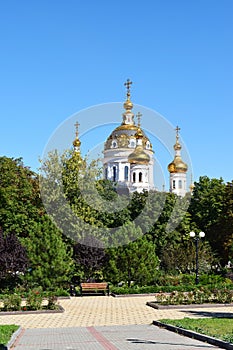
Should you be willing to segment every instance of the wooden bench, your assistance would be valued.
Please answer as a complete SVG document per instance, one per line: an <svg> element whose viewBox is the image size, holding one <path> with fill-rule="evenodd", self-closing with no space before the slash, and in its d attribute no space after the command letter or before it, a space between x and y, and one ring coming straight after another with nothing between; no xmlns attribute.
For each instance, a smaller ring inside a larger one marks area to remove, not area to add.
<svg viewBox="0 0 233 350"><path fill-rule="evenodd" d="M94 293L103 292L105 295L106 291L109 297L109 287L108 283L104 282L88 282L86 283L81 283L80 286L80 292L81 296L85 293L90 293L90 292Z"/></svg>

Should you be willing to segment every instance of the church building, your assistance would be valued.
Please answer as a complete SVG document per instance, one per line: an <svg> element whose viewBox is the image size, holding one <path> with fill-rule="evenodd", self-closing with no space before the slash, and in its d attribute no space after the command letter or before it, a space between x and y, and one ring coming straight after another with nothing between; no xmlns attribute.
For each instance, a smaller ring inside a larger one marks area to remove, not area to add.
<svg viewBox="0 0 233 350"><path fill-rule="evenodd" d="M142 128L141 123L141 113L136 114L137 122L135 122L133 110L133 104L131 101L131 93L130 89L132 82L128 79L125 84L127 91L126 101L123 106L124 110L122 117L122 123L111 132L104 145L102 164L103 163L103 177L115 183L120 193L133 192L141 192L144 190L155 190L153 168L154 170L154 156L153 145ZM174 147L175 152L174 159L168 166L168 170L170 174L170 192L183 197L186 193L186 175L188 168L186 164L182 161L181 154L181 146L179 140L179 134L180 128L176 127L176 141ZM76 125L76 138L73 143L76 153L80 148L80 142L78 138L78 131Z"/></svg>

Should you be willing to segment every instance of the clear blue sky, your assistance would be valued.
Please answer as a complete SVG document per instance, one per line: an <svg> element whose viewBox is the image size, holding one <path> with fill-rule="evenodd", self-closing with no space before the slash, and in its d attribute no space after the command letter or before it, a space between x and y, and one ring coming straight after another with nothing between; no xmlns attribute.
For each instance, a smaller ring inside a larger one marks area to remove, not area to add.
<svg viewBox="0 0 233 350"><path fill-rule="evenodd" d="M233 129L233 0L180 0L110 1L52 0L48 1L10 0L0 2L0 106L1 124L0 155L23 158L25 164L35 170L40 166L38 160L49 138L60 123L73 114L83 109L97 104L124 101L125 97L124 81L130 77L134 83L132 90L132 99L134 103L153 109L166 118L172 125L181 127L181 134L191 157L196 181L202 175L219 178L229 181L233 179L232 147Z"/></svg>

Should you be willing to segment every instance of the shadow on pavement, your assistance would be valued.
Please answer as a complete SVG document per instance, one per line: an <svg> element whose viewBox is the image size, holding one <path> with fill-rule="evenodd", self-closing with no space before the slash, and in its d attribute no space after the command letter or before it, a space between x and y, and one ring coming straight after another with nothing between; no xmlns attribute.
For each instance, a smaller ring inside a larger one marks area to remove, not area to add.
<svg viewBox="0 0 233 350"><path fill-rule="evenodd" d="M220 318L233 318L233 313L223 312L217 312L205 311L187 310L182 310L182 312L190 314L197 316L207 317Z"/></svg>
<svg viewBox="0 0 233 350"><path fill-rule="evenodd" d="M170 345L186 347L193 347L193 344L185 344L166 342L153 341L147 340L130 338L126 340L134 344L149 344L153 345L157 344L166 345ZM199 347L203 349L204 348L214 348L210 345L206 344L196 345L195 343L195 347L197 348Z"/></svg>

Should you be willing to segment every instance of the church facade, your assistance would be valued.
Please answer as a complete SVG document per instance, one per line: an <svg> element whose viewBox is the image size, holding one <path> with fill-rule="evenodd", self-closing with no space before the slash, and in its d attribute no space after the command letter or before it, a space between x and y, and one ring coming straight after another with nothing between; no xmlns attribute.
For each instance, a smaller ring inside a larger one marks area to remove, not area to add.
<svg viewBox="0 0 233 350"><path fill-rule="evenodd" d="M135 121L131 99L131 94L130 89L132 82L129 79L125 84L127 91L126 101L123 105L124 109L122 116L122 123L112 131L104 144L103 157L102 161L103 165L103 176L117 185L118 190L121 190L123 193L127 191L131 193L136 191L139 192L155 190L154 181L154 156L153 145L141 127L141 114L137 113L137 124ZM181 146L179 140L179 129L177 126L176 131L176 141L174 147L175 152L173 161L168 166L168 170L170 178L170 192L183 197L187 191L186 176L188 168L181 158ZM76 151L80 147L80 143L76 129L76 138L73 143Z"/></svg>

